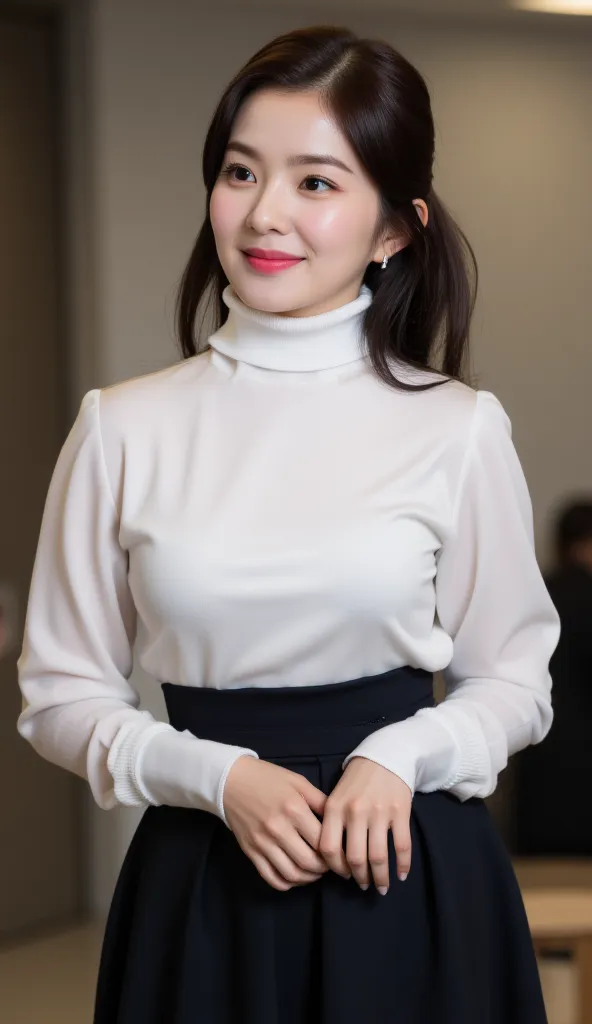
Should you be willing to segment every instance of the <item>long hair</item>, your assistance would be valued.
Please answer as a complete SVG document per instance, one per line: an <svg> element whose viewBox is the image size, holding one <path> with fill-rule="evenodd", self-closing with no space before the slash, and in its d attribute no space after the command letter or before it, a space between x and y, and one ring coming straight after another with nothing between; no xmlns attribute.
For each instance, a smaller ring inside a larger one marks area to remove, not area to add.
<svg viewBox="0 0 592 1024"><path fill-rule="evenodd" d="M220 172L233 124L243 102L256 91L275 87L282 90L315 91L380 193L379 215L373 242L376 246L386 228L402 229L409 243L391 258L385 270L370 261L363 279L374 295L363 315L363 328L373 369L386 384L405 390L424 390L452 379L463 380L477 281L477 264L471 246L432 188L435 134L429 91L420 73L386 42L358 37L353 31L339 26L319 25L282 34L259 49L229 83L210 122L203 149L202 168L207 195L206 215L180 282L176 303L176 328L184 359L200 351L199 336L205 313L196 334L196 319L202 298L214 303L214 331L224 323L229 312L221 297L228 282L218 258L209 212L210 198ZM432 383L416 385L398 380L388 363L393 358L415 368L432 370L443 378ZM411 202L422 198L428 207L428 224L424 228Z"/></svg>

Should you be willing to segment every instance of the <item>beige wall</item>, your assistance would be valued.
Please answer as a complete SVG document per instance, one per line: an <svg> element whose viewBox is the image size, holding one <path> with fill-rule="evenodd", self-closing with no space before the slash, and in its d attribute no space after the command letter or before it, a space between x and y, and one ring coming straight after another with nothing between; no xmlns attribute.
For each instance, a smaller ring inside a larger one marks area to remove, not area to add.
<svg viewBox="0 0 592 1024"><path fill-rule="evenodd" d="M539 28L416 24L396 18L340 15L333 4L325 20L346 23L365 34L386 37L421 67L432 89L438 129L437 185L472 240L481 266L481 294L475 324L475 366L481 386L494 391L506 405L533 497L540 555L545 558L545 527L552 504L568 490L592 486L588 447L591 419L586 399L592 362L589 307L592 224L590 110L592 106L592 34L579 23L555 29L548 20ZM321 6L312 14L251 11L246 19L211 7L207 16L200 13L201 4L171 0L104 0L95 4L90 37L92 64L90 140L92 159L91 219L94 224L94 253L96 368L80 355L78 402L84 390L163 367L177 358L171 325L175 285L202 215L204 196L200 180L200 153L206 125L225 82L257 47L280 31L324 20ZM91 810L92 894L96 909L105 909L119 862L138 817L135 813ZM138 675L137 680L149 706L160 712L159 692ZM88 323L78 334L81 345L89 345Z"/></svg>

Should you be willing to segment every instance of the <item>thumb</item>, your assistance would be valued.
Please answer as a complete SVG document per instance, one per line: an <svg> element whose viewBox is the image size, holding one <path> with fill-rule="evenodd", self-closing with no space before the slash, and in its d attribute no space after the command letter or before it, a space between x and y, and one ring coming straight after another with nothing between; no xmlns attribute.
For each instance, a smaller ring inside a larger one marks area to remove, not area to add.
<svg viewBox="0 0 592 1024"><path fill-rule="evenodd" d="M301 794L307 802L311 809L317 813L322 814L327 798L325 794L301 775L297 784Z"/></svg>

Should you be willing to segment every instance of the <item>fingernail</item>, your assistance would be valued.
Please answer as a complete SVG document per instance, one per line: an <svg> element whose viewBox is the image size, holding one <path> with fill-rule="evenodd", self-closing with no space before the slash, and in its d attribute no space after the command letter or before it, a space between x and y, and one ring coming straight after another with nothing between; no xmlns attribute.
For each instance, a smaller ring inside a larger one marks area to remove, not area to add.
<svg viewBox="0 0 592 1024"><path fill-rule="evenodd" d="M369 884L361 884L360 887L363 891L365 891L369 889Z"/></svg>
<svg viewBox="0 0 592 1024"><path fill-rule="evenodd" d="M388 891L388 887L384 886L380 886L379 888L378 886L378 891L382 896L386 895Z"/></svg>
<svg viewBox="0 0 592 1024"><path fill-rule="evenodd" d="M408 873L401 873L403 874L399 874L399 880L403 882L407 879L408 875Z"/></svg>

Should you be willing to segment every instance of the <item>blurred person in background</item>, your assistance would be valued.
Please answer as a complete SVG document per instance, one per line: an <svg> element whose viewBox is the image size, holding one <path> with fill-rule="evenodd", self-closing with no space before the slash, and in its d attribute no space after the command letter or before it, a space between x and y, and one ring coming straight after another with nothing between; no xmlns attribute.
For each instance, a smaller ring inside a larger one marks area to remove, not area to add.
<svg viewBox="0 0 592 1024"><path fill-rule="evenodd" d="M546 576L546 584L561 621L561 636L551 661L551 672L554 684L554 722L545 743L522 751L515 760L514 799L514 849L516 854L527 856L592 856L592 813L590 809L590 788L592 781L590 729L592 722L592 499L568 502L558 515L555 526L556 567Z"/></svg>
<svg viewBox="0 0 592 1024"><path fill-rule="evenodd" d="M513 868L484 803L513 752L544 739L552 721L550 663L560 625L535 559L530 498L505 411L495 395L469 387L463 372L474 299L472 249L432 188L435 130L428 90L419 72L386 42L364 39L344 27L315 26L271 40L239 70L224 92L207 132L202 162L208 210L181 282L177 319L183 359L172 367L86 394L51 481L32 581L19 675L24 702L19 731L45 757L88 778L98 805L146 807L122 867L107 923L97 989L95 1024L477 1024L544 1024L546 1017L528 923ZM135 639L141 666L162 684L170 722L154 721L129 681ZM213 300L217 328L202 347L195 318L204 298ZM432 675L442 669L447 695L435 705Z"/></svg>

